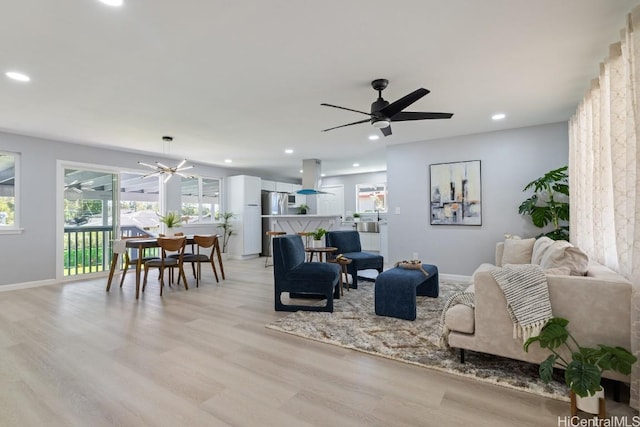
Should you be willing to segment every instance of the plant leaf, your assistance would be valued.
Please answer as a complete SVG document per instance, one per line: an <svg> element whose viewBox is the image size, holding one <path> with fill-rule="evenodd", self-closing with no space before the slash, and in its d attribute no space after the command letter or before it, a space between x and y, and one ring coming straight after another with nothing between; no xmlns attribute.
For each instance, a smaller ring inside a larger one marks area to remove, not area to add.
<svg viewBox="0 0 640 427"><path fill-rule="evenodd" d="M612 347L603 345L599 345L599 349L597 351L600 357L598 359L598 366L603 370L612 370L626 375L630 375L632 366L637 361L637 357L624 348L620 347Z"/></svg>
<svg viewBox="0 0 640 427"><path fill-rule="evenodd" d="M557 359L556 355L552 354L540 364L539 369L539 373L540 377L545 383L549 383L552 379L553 375L553 367Z"/></svg>
<svg viewBox="0 0 640 427"><path fill-rule="evenodd" d="M538 341L541 348L555 349L559 347L567 341L569 334L566 327L569 322L566 319L557 317L549 319L538 336L528 339L525 345L525 351L531 343Z"/></svg>
<svg viewBox="0 0 640 427"><path fill-rule="evenodd" d="M565 372L565 383L579 396L584 397L592 395L600 389L601 373L600 369L594 364L589 363L574 359L568 365Z"/></svg>

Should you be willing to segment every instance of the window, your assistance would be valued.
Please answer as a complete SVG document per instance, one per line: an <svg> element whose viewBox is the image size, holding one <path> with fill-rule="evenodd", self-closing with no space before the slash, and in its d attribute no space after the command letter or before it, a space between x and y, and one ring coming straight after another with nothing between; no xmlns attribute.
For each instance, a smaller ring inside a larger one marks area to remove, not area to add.
<svg viewBox="0 0 640 427"><path fill-rule="evenodd" d="M183 177L181 180L181 191L182 211L183 221L188 224L212 222L215 218L216 214L220 211L220 179L214 178L190 177Z"/></svg>
<svg viewBox="0 0 640 427"><path fill-rule="evenodd" d="M0 152L0 233L3 231L14 230L19 227L19 223L17 189L18 189L16 177L18 176L17 172L19 165L19 155L15 153Z"/></svg>
<svg viewBox="0 0 640 427"><path fill-rule="evenodd" d="M361 213L372 212L387 212L387 206L386 201L387 195L386 184L356 184L356 191L357 198L356 205L356 211Z"/></svg>
<svg viewBox="0 0 640 427"><path fill-rule="evenodd" d="M126 236L134 236L147 233L156 233L160 232L160 223L159 219L160 205L160 177L151 177L144 179L142 174L131 172L120 172L120 193L119 198L120 234Z"/></svg>

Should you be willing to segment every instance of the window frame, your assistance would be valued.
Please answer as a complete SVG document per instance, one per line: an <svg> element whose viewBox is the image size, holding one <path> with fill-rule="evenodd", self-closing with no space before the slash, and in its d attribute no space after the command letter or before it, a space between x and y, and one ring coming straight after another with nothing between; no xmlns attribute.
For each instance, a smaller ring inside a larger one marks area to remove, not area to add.
<svg viewBox="0 0 640 427"><path fill-rule="evenodd" d="M0 150L0 155L12 156L14 161L14 221L12 226L0 226L0 235L5 234L21 234L24 230L21 226L21 205L22 203L20 187L21 165L21 153L9 151Z"/></svg>
<svg viewBox="0 0 640 427"><path fill-rule="evenodd" d="M192 222L185 223L185 225L210 224L213 224L217 222L216 217L215 205L213 205L208 220L203 215L203 209L204 205L210 205L204 199L204 180L218 181L218 213L223 211L222 203L223 191L222 192L223 181L222 177L213 177L192 175L192 176L181 178L180 197L180 211L182 216L185 203L183 199L182 189L183 179L193 179L197 180L197 185L198 191L196 204L197 206L197 215ZM186 202L193 205L195 202Z"/></svg>

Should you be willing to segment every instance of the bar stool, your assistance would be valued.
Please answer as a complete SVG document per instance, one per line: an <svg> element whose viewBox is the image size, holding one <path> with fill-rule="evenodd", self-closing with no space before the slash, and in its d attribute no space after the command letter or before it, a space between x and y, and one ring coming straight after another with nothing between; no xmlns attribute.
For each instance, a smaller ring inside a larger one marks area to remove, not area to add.
<svg viewBox="0 0 640 427"><path fill-rule="evenodd" d="M311 247L310 246L310 236L314 233L310 232L298 232L297 234L303 237L305 244L305 248Z"/></svg>
<svg viewBox="0 0 640 427"><path fill-rule="evenodd" d="M283 231L266 231L266 233L265 233L269 238L269 246L267 255L265 261L265 268L269 266L268 261L269 257L272 257L273 239L275 236L279 236L284 235L287 233Z"/></svg>

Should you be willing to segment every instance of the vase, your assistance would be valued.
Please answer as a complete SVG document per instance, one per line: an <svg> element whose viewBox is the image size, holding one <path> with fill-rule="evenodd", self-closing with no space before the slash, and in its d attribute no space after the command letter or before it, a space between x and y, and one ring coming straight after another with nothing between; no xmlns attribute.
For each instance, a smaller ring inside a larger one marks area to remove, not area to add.
<svg viewBox="0 0 640 427"><path fill-rule="evenodd" d="M595 392L595 394L590 396L585 397L581 397L572 392L572 407L573 405L573 400L575 397L575 407L580 410L587 413L592 414L599 414L604 417L604 398L605 396L603 387L601 390ZM576 415L572 411L572 415ZM602 398L602 404L600 403Z"/></svg>
<svg viewBox="0 0 640 427"><path fill-rule="evenodd" d="M316 239L312 240L313 246L313 248L321 248L325 246L323 239L315 240Z"/></svg>

